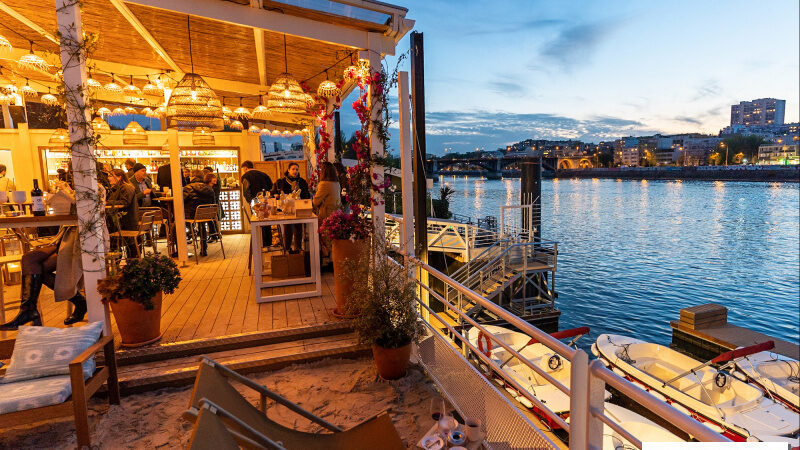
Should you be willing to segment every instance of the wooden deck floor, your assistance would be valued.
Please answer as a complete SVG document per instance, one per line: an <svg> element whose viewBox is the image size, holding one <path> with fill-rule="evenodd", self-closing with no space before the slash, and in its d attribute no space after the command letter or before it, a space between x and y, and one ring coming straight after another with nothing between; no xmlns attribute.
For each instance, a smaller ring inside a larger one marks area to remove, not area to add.
<svg viewBox="0 0 800 450"><path fill-rule="evenodd" d="M182 281L174 294L164 296L161 327L164 333L161 344L167 344L186 341L323 324L338 321L330 315L330 310L335 307L333 292L333 274L323 273L323 296L258 304L254 302L253 279L247 268L249 244L249 235L237 234L223 236L227 259L223 259L219 244L210 244L207 257L200 257L200 264L196 265L193 258L181 269ZM63 320L66 315L66 303L54 303L52 291L44 287L40 296L44 326L63 327ZM4 292L6 301L18 306L19 296L19 285L6 286ZM16 314L16 308L6 311L7 321ZM13 337L16 332L0 332L0 337ZM116 324L113 324L115 336L119 342Z"/></svg>

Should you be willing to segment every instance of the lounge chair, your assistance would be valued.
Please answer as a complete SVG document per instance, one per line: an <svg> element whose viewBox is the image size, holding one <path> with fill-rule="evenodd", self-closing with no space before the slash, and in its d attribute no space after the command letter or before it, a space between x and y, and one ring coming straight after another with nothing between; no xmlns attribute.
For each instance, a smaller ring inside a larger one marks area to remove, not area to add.
<svg viewBox="0 0 800 450"><path fill-rule="evenodd" d="M228 426L234 437L243 436L258 441L259 435L263 436L289 450L295 449L308 450L324 449L335 450L382 449L389 450L406 448L393 425L390 416L384 412L348 430L344 430L318 417L270 390L210 359L204 358L199 367L188 411L183 414L186 420L196 421L204 404L213 404L214 408L219 409L238 420L223 417L223 421ZM310 433L289 428L274 421L266 416L266 401L268 397L299 415L331 431L331 433ZM259 393L261 409L254 406L236 390L229 380L234 380ZM241 439L237 439L240 445L247 446Z"/></svg>
<svg viewBox="0 0 800 450"><path fill-rule="evenodd" d="M5 389L27 389L32 393L27 403L49 405L7 412L0 415L0 426L9 427L33 423L61 417L74 416L78 448L91 447L88 411L88 400L103 384L107 384L108 390L109 404L120 404L120 399L113 336L102 336L96 342L69 363L69 375L59 376L52 376L4 384ZM84 376L83 364L102 349L104 356L104 366L99 366L87 380ZM15 343L15 339L0 340L0 359L10 359ZM14 398L4 398L0 394L0 401L14 401Z"/></svg>
<svg viewBox="0 0 800 450"><path fill-rule="evenodd" d="M285 448L260 434L231 414L204 398L198 414L188 448L190 450L233 450L242 447L253 450L272 449L281 450ZM228 428L223 421L223 418L237 423L237 425L247 430L249 435L254 437L258 442Z"/></svg>

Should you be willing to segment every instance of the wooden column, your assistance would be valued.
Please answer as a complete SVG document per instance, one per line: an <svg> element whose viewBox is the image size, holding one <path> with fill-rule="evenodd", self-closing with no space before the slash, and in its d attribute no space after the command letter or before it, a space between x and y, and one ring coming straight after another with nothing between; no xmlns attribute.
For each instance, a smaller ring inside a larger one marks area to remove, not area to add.
<svg viewBox="0 0 800 450"><path fill-rule="evenodd" d="M332 162L336 161L337 156L341 159L344 149L343 149L341 132L340 123L340 112L336 111L334 114L334 124L333 147L332 145L333 153L333 158L329 160Z"/></svg>
<svg viewBox="0 0 800 450"><path fill-rule="evenodd" d="M76 48L83 40L81 13L78 3L71 0L56 0L57 24L60 35L60 52L64 84L67 100L66 109L71 146L72 161L79 227L79 233L85 292L87 301L89 321L105 320L105 333L110 334L110 323L97 291L97 281L105 276L105 243L103 237L104 219L104 211L98 199L98 186L94 148L90 143L92 132L89 113L84 100L89 97L86 85L86 53L81 49L78 53Z"/></svg>
<svg viewBox="0 0 800 450"><path fill-rule="evenodd" d="M373 190L372 196L378 204L372 205L372 217L376 235L381 237L385 236L385 208L382 195L378 192ZM374 130L374 127L371 121L369 129L371 151L373 155L384 156L385 154L384 144ZM381 55L374 51L369 50L360 52L361 58L369 60L370 75L381 70ZM371 120L380 120L380 115L383 105L373 99L373 93L370 86L370 90L368 94L369 108L371 112ZM373 164L372 169L372 182L376 184L384 183L385 169L382 165Z"/></svg>
<svg viewBox="0 0 800 450"><path fill-rule="evenodd" d="M403 241L401 246L408 256L415 256L414 221L414 211L413 174L413 157L411 141L409 94L409 81L408 72L402 71L398 73L399 120L400 155L401 159L401 180L403 227L401 235Z"/></svg>
<svg viewBox="0 0 800 450"><path fill-rule="evenodd" d="M181 266L185 266L188 259L188 249L186 241L185 218L182 180L183 176L180 161L180 149L178 139L178 129L169 129L167 135L167 144L169 149L170 165L172 184L173 207L175 226L175 237L177 245L178 255L178 260Z"/></svg>

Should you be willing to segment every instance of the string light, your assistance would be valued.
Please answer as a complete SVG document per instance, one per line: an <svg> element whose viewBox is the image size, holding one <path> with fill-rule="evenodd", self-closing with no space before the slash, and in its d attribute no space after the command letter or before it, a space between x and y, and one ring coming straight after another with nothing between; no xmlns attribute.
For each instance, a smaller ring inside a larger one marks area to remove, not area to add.
<svg viewBox="0 0 800 450"><path fill-rule="evenodd" d="M112 116L121 116L126 114L125 110L124 109L120 107L117 107L113 109L109 115Z"/></svg>
<svg viewBox="0 0 800 450"><path fill-rule="evenodd" d="M126 85L123 89L126 95L133 97L139 97L142 95L142 91L136 86L133 83L133 77L131 74L129 84Z"/></svg>
<svg viewBox="0 0 800 450"><path fill-rule="evenodd" d="M27 99L33 99L39 96L36 90L29 85L29 81L26 77L26 84L21 88L21 92L23 96Z"/></svg>
<svg viewBox="0 0 800 450"><path fill-rule="evenodd" d="M87 86L91 89L102 89L103 87L101 83L93 78L91 72L89 74L89 78L87 78Z"/></svg>
<svg viewBox="0 0 800 450"><path fill-rule="evenodd" d="M260 133L261 129L257 126L255 125L251 125L248 129L248 131L254 134L256 134Z"/></svg>
<svg viewBox="0 0 800 450"><path fill-rule="evenodd" d="M127 114L137 114L138 112L134 107L130 106L126 106L125 108L124 106L124 112Z"/></svg>
<svg viewBox="0 0 800 450"><path fill-rule="evenodd" d="M150 80L149 76L147 76L147 83L142 89L142 93L150 95L163 95L163 87L158 86L157 84L153 84Z"/></svg>

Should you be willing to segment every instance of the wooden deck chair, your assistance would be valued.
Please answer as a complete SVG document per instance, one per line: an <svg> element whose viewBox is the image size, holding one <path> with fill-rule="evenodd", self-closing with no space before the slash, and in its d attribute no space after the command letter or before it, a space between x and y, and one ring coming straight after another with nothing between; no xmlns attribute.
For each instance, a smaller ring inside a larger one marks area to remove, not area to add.
<svg viewBox="0 0 800 450"><path fill-rule="evenodd" d="M189 444L187 449L194 450L230 450L242 448L255 450L270 449L283 450L282 446L262 436L232 415L211 402L204 399L198 414ZM240 433L227 428L222 418L236 422L245 429L249 429L251 434L257 438L258 442L244 436Z"/></svg>
<svg viewBox="0 0 800 450"><path fill-rule="evenodd" d="M385 411L350 429L344 430L318 417L279 395L243 376L205 357L200 364L188 410L184 415L187 420L195 421L203 401L210 402L234 416L240 421L260 434L290 450L296 449L303 450L373 449L398 450L406 448L393 425L390 417ZM331 431L333 433L312 433L295 430L275 422L266 415L266 398L271 399L303 417ZM232 379L259 393L261 406L260 410L243 397L229 381ZM256 437L235 422L225 420L226 424L235 431L255 439Z"/></svg>

